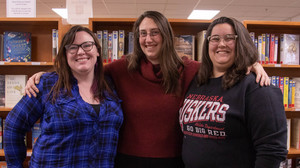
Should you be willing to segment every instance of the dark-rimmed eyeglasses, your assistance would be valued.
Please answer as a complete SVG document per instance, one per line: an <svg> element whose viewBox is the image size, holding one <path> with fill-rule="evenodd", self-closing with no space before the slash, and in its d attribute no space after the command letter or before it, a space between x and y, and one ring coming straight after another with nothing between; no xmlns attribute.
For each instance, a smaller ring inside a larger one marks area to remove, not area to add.
<svg viewBox="0 0 300 168"><path fill-rule="evenodd" d="M92 50L95 43L96 42L88 41L86 42L85 42L81 44L77 45L79 44L74 44L66 45L65 47L66 51L70 53L70 54L74 54L78 52L79 47L80 47L86 52L88 52Z"/></svg>

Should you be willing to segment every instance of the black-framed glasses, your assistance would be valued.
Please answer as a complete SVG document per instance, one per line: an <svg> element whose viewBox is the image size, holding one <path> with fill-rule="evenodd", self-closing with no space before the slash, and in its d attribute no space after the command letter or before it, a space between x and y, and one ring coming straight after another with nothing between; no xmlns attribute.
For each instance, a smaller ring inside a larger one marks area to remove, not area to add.
<svg viewBox="0 0 300 168"><path fill-rule="evenodd" d="M86 42L85 42L81 44L77 45L79 44L74 44L66 45L65 48L70 54L74 54L78 52L79 47L80 47L86 52L87 52L92 50L95 43L96 42L88 41Z"/></svg>
<svg viewBox="0 0 300 168"><path fill-rule="evenodd" d="M212 44L218 44L221 40L222 38L226 44L234 42L236 39L237 37L238 39L238 35L232 34L227 34L223 36L216 35L210 36L207 37L208 41Z"/></svg>

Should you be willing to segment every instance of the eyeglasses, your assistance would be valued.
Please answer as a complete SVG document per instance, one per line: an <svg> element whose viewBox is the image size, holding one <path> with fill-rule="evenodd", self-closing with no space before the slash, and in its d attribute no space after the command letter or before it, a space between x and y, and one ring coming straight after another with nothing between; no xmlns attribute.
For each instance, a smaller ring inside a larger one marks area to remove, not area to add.
<svg viewBox="0 0 300 168"><path fill-rule="evenodd" d="M79 47L80 47L86 52L90 51L92 50L95 43L91 41L86 41L88 42L85 42L81 44L77 45L78 44L74 44L66 45L65 48L70 54L74 54L78 52Z"/></svg>
<svg viewBox="0 0 300 168"><path fill-rule="evenodd" d="M159 29L153 29L155 30L151 30L148 34L147 31L143 30L139 32L139 37L145 38L145 36L146 38L149 33L150 37L154 37L160 35L160 33Z"/></svg>
<svg viewBox="0 0 300 168"><path fill-rule="evenodd" d="M230 44L234 42L238 36L239 35L231 34L227 34L222 37L218 35L208 36L207 38L210 43L211 44L215 45L219 43L221 40L222 38L226 44Z"/></svg>

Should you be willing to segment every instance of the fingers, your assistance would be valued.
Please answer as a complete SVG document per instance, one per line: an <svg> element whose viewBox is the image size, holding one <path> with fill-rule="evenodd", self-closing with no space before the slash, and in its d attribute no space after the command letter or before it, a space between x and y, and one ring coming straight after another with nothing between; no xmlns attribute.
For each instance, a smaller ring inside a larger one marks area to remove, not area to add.
<svg viewBox="0 0 300 168"><path fill-rule="evenodd" d="M268 73L264 73L262 74L257 74L256 81L256 82L260 84L260 86L269 86L271 82L270 83L270 79L268 75L266 74Z"/></svg>
<svg viewBox="0 0 300 168"><path fill-rule="evenodd" d="M26 95L28 95L31 99L31 95L32 96L36 97L37 96L36 92L37 94L39 91L37 87L35 85L36 80L35 79L35 75L33 75L33 76L29 78L27 82L25 87L25 91Z"/></svg>

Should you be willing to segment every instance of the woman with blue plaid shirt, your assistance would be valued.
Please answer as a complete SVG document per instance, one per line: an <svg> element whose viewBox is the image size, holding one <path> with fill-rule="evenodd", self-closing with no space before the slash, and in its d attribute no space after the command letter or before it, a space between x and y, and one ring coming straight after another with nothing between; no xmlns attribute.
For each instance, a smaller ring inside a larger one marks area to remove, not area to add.
<svg viewBox="0 0 300 168"><path fill-rule="evenodd" d="M54 65L55 71L43 75L39 84L37 85L39 92L37 97L31 98L24 96L8 115L6 119L4 133L4 146L5 156L8 167L16 168L23 167L23 163L26 157L26 147L24 143L24 135L30 130L39 119L41 127L41 133L34 146L30 162L30 168L52 168L62 167L67 168L71 167L86 168L90 167L113 168L117 146L119 130L123 120L123 115L120 102L113 89L109 80L104 77L103 68L99 43L94 33L87 28L80 26L73 26L65 35L62 41L60 50L55 60Z"/></svg>

